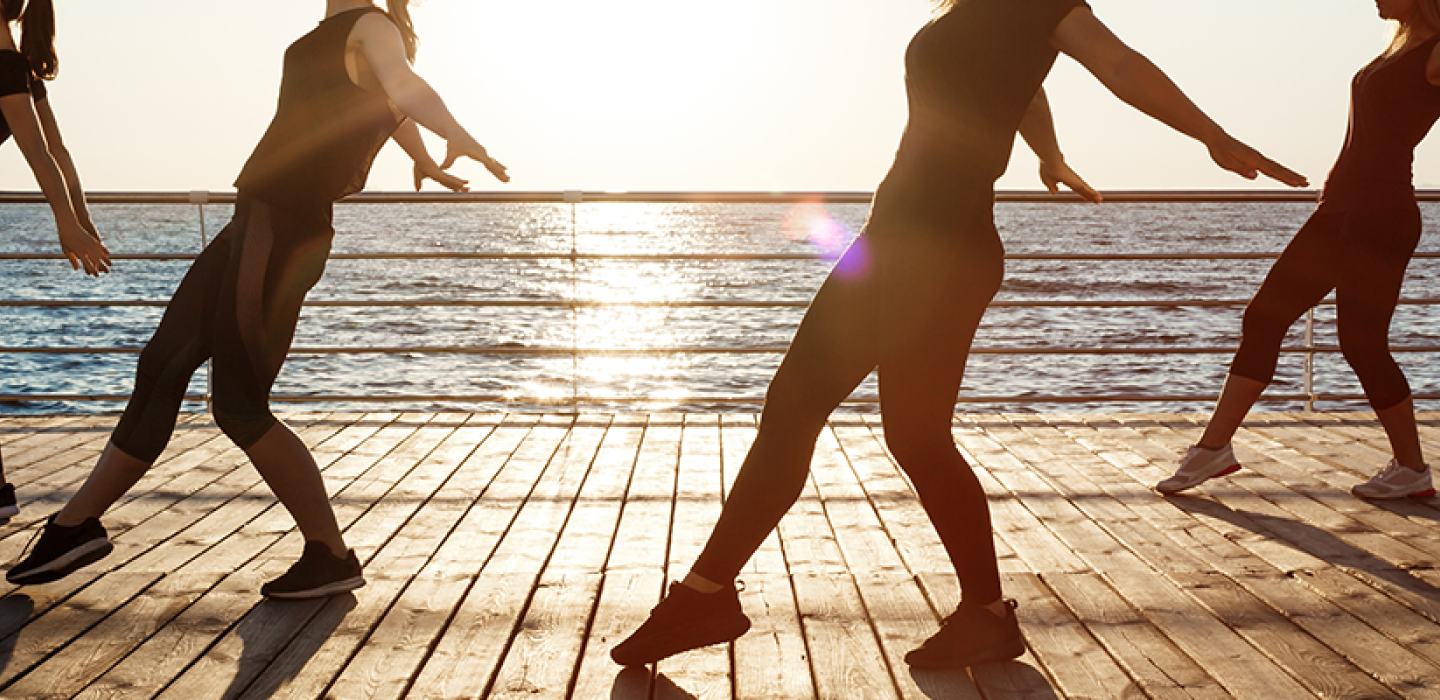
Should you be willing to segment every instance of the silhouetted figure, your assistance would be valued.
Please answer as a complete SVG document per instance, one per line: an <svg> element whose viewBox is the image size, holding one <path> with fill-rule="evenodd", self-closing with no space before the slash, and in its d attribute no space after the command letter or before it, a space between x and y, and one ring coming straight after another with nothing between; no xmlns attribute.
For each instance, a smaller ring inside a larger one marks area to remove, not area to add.
<svg viewBox="0 0 1440 700"><path fill-rule="evenodd" d="M1060 51L1077 59L1119 97L1206 145L1218 165L1252 179L1259 172L1296 186L1305 180L1227 135L1152 64L1114 37L1080 0L965 0L944 4L939 15L915 35L906 54L909 121L892 168L878 188L868 223L814 298L769 389L759 432L707 544L685 580L670 584L669 593L635 634L612 650L613 660L624 665L644 664L697 647L733 640L749 628L732 580L803 490L816 439L830 414L872 370L877 369L886 444L913 485L958 572L965 599L937 633L905 658L915 667L959 667L1020 656L1025 648L1010 601L1002 598L986 494L957 449L951 431L955 401L975 329L1003 277L1003 246L992 221L993 183L1005 170L1017 131L1040 157L1042 181L1054 192L1061 182L1094 202L1101 199L1063 160L1041 85Z"/></svg>
<svg viewBox="0 0 1440 700"><path fill-rule="evenodd" d="M1290 242L1247 307L1242 324L1242 339L1217 405L1199 443L1189 449L1175 474L1157 484L1157 490L1170 495L1241 468L1230 444L1243 419L1273 378L1280 349L1290 325L1334 290L1340 347L1389 437L1394 457L1372 480L1351 487L1352 494L1370 499L1434 496L1430 472L1422 454L1409 384L1389 350L1388 333L1408 264L1421 236L1422 222L1412 183L1413 151L1440 116L1440 2L1435 0L1378 0L1380 17L1400 23L1390 49L1359 71L1352 83L1350 122L1344 146L1325 183L1321 203Z"/></svg>
<svg viewBox="0 0 1440 700"><path fill-rule="evenodd" d="M98 518L143 476L168 443L192 373L209 358L213 362L213 408L219 428L242 448L297 523L306 541L303 555L288 572L261 589L270 598L307 598L334 594L364 586L360 563L344 543L315 460L301 440L269 412L268 395L289 348L305 295L322 275L334 233L331 226L333 202L362 188L376 152L392 137L415 160L417 178L429 177L452 189L464 189L465 182L443 171L462 156L476 159L503 181L506 171L452 116L438 95L410 69L416 43L406 0L388 0L388 13L366 0L327 0L324 21L287 49L276 116L237 179L238 196L233 219L190 267L140 358L133 395L94 472L70 502L49 520L30 555L6 573L10 583L29 584L55 580L106 555L113 549ZM442 167L425 150L416 122L448 140L448 154Z"/></svg>

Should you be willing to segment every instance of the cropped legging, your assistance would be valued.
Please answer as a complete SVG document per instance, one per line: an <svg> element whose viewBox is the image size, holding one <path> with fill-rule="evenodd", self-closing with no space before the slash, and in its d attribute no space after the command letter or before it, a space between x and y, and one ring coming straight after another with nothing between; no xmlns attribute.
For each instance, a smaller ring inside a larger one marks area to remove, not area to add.
<svg viewBox="0 0 1440 700"><path fill-rule="evenodd" d="M1275 264L1245 311L1242 327L1242 343L1230 369L1233 374L1268 384L1273 377L1280 348L1291 324L1334 289L1336 295L1338 336L1342 353L1358 377L1372 409L1384 410L1398 405L1410 395L1409 383L1389 351L1388 332L1409 261L1418 243L1422 227L1418 207L1364 211L1330 211L1323 203L1295 236Z"/></svg>
<svg viewBox="0 0 1440 700"><path fill-rule="evenodd" d="M984 490L957 449L952 432L954 406L974 333L1003 276L1003 248L987 210L952 230L917 231L871 223L840 260L814 298L768 390L759 430L719 519L692 571L714 582L732 581L803 491L817 438L830 414L872 370L877 369L884 435L891 453L910 480L959 575L967 599L992 602L1001 596L988 504Z"/></svg>
<svg viewBox="0 0 1440 700"><path fill-rule="evenodd" d="M333 236L327 203L304 212L274 207L240 193L233 219L195 260L168 305L157 330L140 355L134 392L111 439L114 445L130 456L153 463L168 442L193 373L208 359L212 360L212 404L217 426L243 450L252 446L277 422L268 405L269 393L290 346L304 297L322 275Z"/></svg>

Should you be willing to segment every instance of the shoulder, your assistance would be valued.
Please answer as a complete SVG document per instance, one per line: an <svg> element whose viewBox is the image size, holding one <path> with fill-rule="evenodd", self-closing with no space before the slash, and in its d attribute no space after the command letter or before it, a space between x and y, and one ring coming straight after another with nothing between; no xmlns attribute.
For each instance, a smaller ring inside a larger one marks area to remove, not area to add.
<svg viewBox="0 0 1440 700"><path fill-rule="evenodd" d="M365 12L356 20L352 30L352 36L398 36L399 31L387 13L376 8L375 11Z"/></svg>

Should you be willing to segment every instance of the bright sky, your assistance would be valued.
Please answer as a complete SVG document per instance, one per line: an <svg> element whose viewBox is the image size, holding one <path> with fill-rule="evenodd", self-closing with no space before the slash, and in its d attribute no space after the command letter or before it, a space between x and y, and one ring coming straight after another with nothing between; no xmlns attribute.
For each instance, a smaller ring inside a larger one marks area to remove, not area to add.
<svg viewBox="0 0 1440 700"><path fill-rule="evenodd" d="M480 189L555 190L872 190L886 172L905 120L902 55L909 38L929 17L926 0L733 0L711 3L664 0L427 0L413 11L422 41L417 71L435 86L461 121L512 171L513 184L501 187L473 163L458 167ZM61 72L51 98L86 187L93 190L227 190L273 113L283 48L323 17L324 0L145 0L56 0ZM1098 16L1129 43L1156 62L1230 132L1319 182L1333 161L1344 133L1350 75L1383 47L1389 30L1368 0L1090 0ZM1074 62L1062 57L1047 83L1063 147L1073 167L1101 189L1239 188L1253 185L1211 166L1202 147L1120 104ZM375 165L369 189L407 189L409 163L392 144ZM37 189L16 147L0 147L0 190ZM1038 189L1033 160L1021 146L1001 189ZM1440 150L1427 142L1417 154L1417 185L1440 188Z"/></svg>

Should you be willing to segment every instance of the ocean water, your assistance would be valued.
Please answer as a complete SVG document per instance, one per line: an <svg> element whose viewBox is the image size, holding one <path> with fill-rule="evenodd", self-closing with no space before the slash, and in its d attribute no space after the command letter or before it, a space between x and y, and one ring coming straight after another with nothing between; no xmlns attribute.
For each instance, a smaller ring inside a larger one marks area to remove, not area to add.
<svg viewBox="0 0 1440 700"><path fill-rule="evenodd" d="M740 258L704 261L567 260L333 260L310 300L466 300L807 301L828 272L833 255L863 226L866 205L584 203L580 204L345 204L337 207L335 253L569 253L716 253ZM355 410L544 410L526 397L623 396L625 401L585 404L584 410L758 410L758 404L723 404L723 397L761 398L780 354L693 354L587 357L416 353L295 355L274 387L276 395L412 396L422 394L511 397L506 401L321 404L317 408ZM621 307L578 310L532 307L308 308L295 338L296 347L767 347L787 344L803 309ZM1314 208L1307 204L1056 204L997 204L996 221L1009 253L1278 252ZM961 396L1090 396L1115 393L1210 394L1217 392L1231 357L1228 352L1172 355L973 355ZM1242 309L1235 307L1127 308L991 308L976 339L976 346L1039 349L1059 347L1235 347ZM1255 291L1270 261L1089 261L1011 260L997 301L1246 299ZM64 261L0 261L3 299L168 299L189 261L122 261L112 274L96 281L71 272ZM0 347L141 347L158 322L162 308L1 308ZM0 394L125 394L131 389L134 354L0 354ZM198 209L189 205L96 205L93 214L114 253L190 253L201 247ZM0 205L0 252L49 253L55 249L53 227L45 205ZM1006 403L962 405L961 410L1045 411L1208 410L1204 402L1123 403L1098 401L1076 404ZM1402 305L1392 324L1393 345L1440 345L1440 309ZM1359 393L1358 384L1338 353L1316 359L1316 385L1322 393ZM36 400L0 403L0 414L119 410L120 403ZM1433 353L1398 353L1416 393L1440 391L1440 368ZM1415 260L1403 294L1410 298L1440 298L1440 260ZM1275 390L1298 394L1303 360L1299 354L1282 356ZM1333 307L1317 313L1317 343L1335 345ZM208 205L203 216L212 237L231 215L228 205ZM1423 204L1428 231L1440 230L1440 205ZM814 260L755 260L743 255L817 254ZM876 396L873 376L853 396ZM1321 408L1358 408L1364 403L1327 401ZM1440 250L1429 232L1420 250ZM204 391L202 369L191 390ZM1297 323L1290 344L1301 342ZM848 410L876 410L863 403Z"/></svg>

